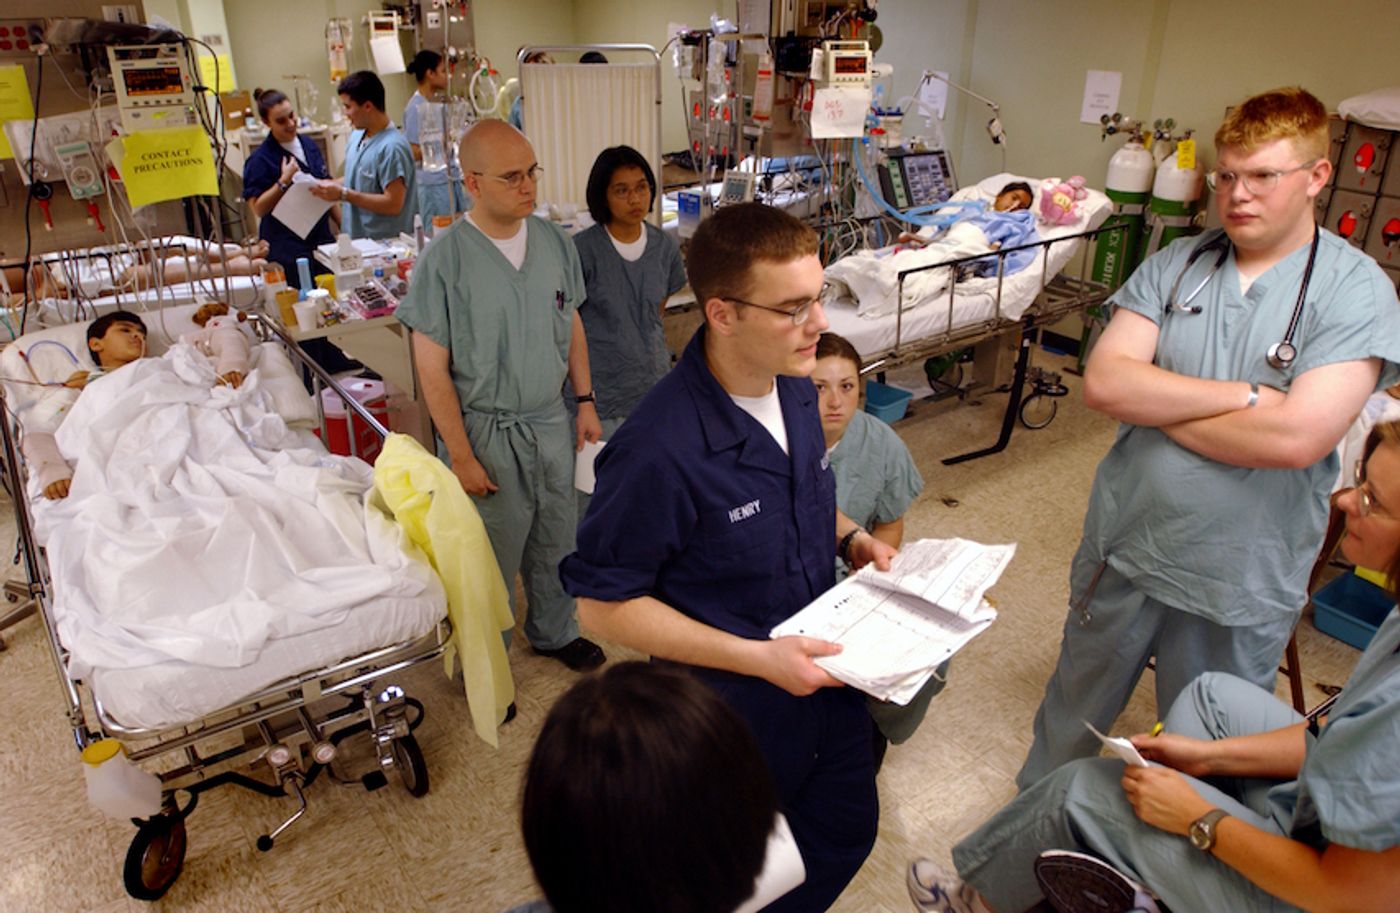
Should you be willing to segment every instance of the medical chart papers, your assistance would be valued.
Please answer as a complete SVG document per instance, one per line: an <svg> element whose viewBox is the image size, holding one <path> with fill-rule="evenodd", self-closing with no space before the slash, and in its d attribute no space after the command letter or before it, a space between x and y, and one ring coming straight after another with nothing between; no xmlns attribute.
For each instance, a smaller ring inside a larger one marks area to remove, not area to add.
<svg viewBox="0 0 1400 913"><path fill-rule="evenodd" d="M992 623L997 614L984 599L985 592L998 580L1015 553L1015 544L988 546L962 539L922 540L905 545L886 573L868 566L828 591L769 633L773 638L798 634L841 643L843 653L814 660L834 677L877 698L902 705L909 703L941 664Z"/></svg>
<svg viewBox="0 0 1400 913"><path fill-rule="evenodd" d="M1149 767L1148 763L1143 758L1131 741L1125 738L1106 736L1085 720L1084 724L1112 754L1125 762L1128 766Z"/></svg>
<svg viewBox="0 0 1400 913"><path fill-rule="evenodd" d="M293 175L291 188L283 194L271 214L299 237L305 239L310 233L323 215L335 204L315 197L309 189L318 183L316 179L302 172L298 172Z"/></svg>

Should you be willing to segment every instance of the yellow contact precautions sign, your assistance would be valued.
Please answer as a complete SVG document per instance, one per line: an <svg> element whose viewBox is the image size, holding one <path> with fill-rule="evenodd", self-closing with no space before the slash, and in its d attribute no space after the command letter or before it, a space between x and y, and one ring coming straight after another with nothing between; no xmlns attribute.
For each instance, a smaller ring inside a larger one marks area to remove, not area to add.
<svg viewBox="0 0 1400 913"><path fill-rule="evenodd" d="M163 201L193 196L210 196L218 194L217 175L209 139L201 127L195 126L134 132L124 138L118 167L124 182L131 205L137 207Z"/></svg>

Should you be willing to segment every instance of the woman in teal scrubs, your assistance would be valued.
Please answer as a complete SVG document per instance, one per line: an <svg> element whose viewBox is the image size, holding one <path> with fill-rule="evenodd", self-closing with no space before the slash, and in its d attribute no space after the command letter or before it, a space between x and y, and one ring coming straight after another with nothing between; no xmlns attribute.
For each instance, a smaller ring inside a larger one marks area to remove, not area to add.
<svg viewBox="0 0 1400 913"><path fill-rule="evenodd" d="M406 69L417 80L417 89L405 107L403 118L403 134L410 144L416 164L417 211L428 234L433 234L433 216L455 217L469 208L457 149L444 124L424 125L424 118L433 110L426 107L429 103L444 100L448 83L447 62L443 55L433 50L419 50ZM423 144L425 135L442 144L446 165L442 167L424 168Z"/></svg>
<svg viewBox="0 0 1400 913"><path fill-rule="evenodd" d="M645 221L655 202L657 187L654 173L644 157L630 146L605 148L595 160L585 189L589 211L597 224L573 236L585 279L586 298L579 310L587 338L597 408L606 441L654 384L669 371L672 361L663 335L662 318L666 299L686 285L685 269L677 244L661 230Z"/></svg>
<svg viewBox="0 0 1400 913"><path fill-rule="evenodd" d="M904 514L923 490L924 482L907 447L889 425L860 409L861 356L850 342L835 333L823 333L818 341L817 366L811 377L818 391L818 402L830 465L835 475L838 509L879 539L898 549L904 536ZM910 738L924 718L932 698L946 685L947 662L909 703L903 706L868 697L866 702L876 724L874 747L877 771L889 743L900 744ZM837 580L847 575L844 563L838 561Z"/></svg>
<svg viewBox="0 0 1400 913"><path fill-rule="evenodd" d="M1161 734L1138 734L1130 740L1151 766L1139 769L1109 758L1076 759L1035 783L952 850L960 880L923 859L910 866L909 888L920 909L1022 911L1039 902L1042 894L1032 868L1038 854L1048 849L1076 850L1106 861L1156 894L1173 910L1245 913L1339 910L1357 913L1393 911L1400 893L1400 610L1389 611L1322 725L1310 724L1266 690L1227 673L1206 673L1186 688L1165 717ZM1347 521L1341 552L1355 565L1386 570L1394 599L1400 586L1400 422L1375 428L1353 486L1333 498ZM1095 895L1132 897L1136 885L1091 858L1075 864L1092 875Z"/></svg>

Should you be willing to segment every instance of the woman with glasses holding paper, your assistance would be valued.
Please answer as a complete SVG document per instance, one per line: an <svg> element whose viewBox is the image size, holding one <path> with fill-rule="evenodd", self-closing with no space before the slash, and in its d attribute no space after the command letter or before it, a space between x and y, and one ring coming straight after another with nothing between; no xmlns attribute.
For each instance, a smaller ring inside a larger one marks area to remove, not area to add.
<svg viewBox="0 0 1400 913"><path fill-rule="evenodd" d="M1338 911L1372 913L1395 910L1400 887L1400 610L1389 611L1333 706L1311 723L1263 689L1229 673L1207 673L1185 689L1164 719L1163 731L1134 735L1130 741L1150 766L1129 766L1114 758L1081 759L1064 765L1026 790L952 851L959 879L927 859L914 862L909 873L909 890L919 910L1019 913L1051 894L1056 909L1075 909L1079 894L1100 897L1100 909L1157 909L1149 891L1175 911ZM1375 427L1353 477L1356 484L1333 497L1347 524L1340 550L1356 566L1385 570L1392 600L1400 587L1400 422ZM1045 850L1076 851L1053 854L1037 865L1037 856Z"/></svg>
<svg viewBox="0 0 1400 913"><path fill-rule="evenodd" d="M291 287L300 287L296 263L298 258L307 258L313 275L328 271L314 260L313 252L317 245L333 242L338 225L338 207L333 207L317 221L306 236L302 237L278 220L273 212L292 186L295 177L299 172L318 179L329 179L330 174L320 150L313 141L297 134L298 118L291 102L284 93L275 89L257 89L255 93L259 116L268 129L268 136L247 159L243 172L244 197L259 220L258 235L269 247L267 259L280 265Z"/></svg>

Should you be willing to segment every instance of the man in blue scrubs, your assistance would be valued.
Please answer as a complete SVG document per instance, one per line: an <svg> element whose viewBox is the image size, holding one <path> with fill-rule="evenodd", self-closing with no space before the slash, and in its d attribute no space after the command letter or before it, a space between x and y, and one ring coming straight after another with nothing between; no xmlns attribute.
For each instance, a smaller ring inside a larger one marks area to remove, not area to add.
<svg viewBox="0 0 1400 913"><path fill-rule="evenodd" d="M557 659L572 669L586 671L604 663L604 652L578 633L574 601L561 589L557 566L573 546L577 517L574 481L575 449L602 434L593 399L584 330L576 309L584 297L584 281L575 247L558 226L533 216L540 167L525 136L500 120L484 120L467 132L460 149L466 184L476 203L466 217L439 233L418 259L408 293L395 314L410 329L418 378L441 445L439 450L480 512L514 607L514 579L520 571L529 608L524 629L534 652ZM574 429L563 401L563 386L567 379L581 402Z"/></svg>
<svg viewBox="0 0 1400 913"><path fill-rule="evenodd" d="M1100 745L1081 720L1106 732L1123 709L1150 656L1156 655L1156 706L1164 714L1187 685L1206 671L1229 672L1272 692L1278 662L1306 600L1306 580L1324 531L1328 493L1340 474L1335 449L1373 390L1393 381L1400 356L1400 313L1394 289L1372 259L1315 224L1313 202L1330 175L1326 108L1303 89L1288 87L1252 97L1233 110L1216 134L1217 163L1210 176L1223 231L1181 240L1145 262L1113 297L1114 314L1086 369L1085 403L1124 423L1097 472L1080 547L1071 569L1071 606L1058 663L1035 721L1035 740L1016 782L1023 791L1071 759L1097 754ZM1307 292L1293 337L1294 358L1279 360L1304 285Z"/></svg>
<svg viewBox="0 0 1400 913"><path fill-rule="evenodd" d="M749 723L772 772L806 867L807 883L766 909L807 913L828 909L862 864L875 840L878 812L871 747L871 722L861 694L841 686L813 661L840 651L839 645L804 637L769 638L769 631L834 584L834 556L839 552L853 564L886 567L894 550L839 514L812 382L817 339L827 325L819 298L823 277L815 233L790 216L759 203L724 208L700 226L690 245L687 269L705 318L674 370L654 386L599 455L594 499L578 532L578 549L559 570L567 590L578 598L581 623L599 634L664 660L686 665L723 695Z"/></svg>
<svg viewBox="0 0 1400 913"><path fill-rule="evenodd" d="M343 181L321 180L311 192L322 199L342 202L342 227L352 238L391 239L413 231L413 217L416 211L416 175L411 146L385 113L385 88L377 75L369 71L359 71L346 76L337 87L342 109L354 128L348 140Z"/></svg>

